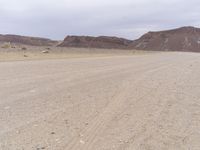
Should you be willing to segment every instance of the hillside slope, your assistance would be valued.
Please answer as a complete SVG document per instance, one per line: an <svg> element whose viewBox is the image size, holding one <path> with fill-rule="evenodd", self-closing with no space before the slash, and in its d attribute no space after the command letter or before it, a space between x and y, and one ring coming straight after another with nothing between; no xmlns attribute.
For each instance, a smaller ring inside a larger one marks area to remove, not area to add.
<svg viewBox="0 0 200 150"><path fill-rule="evenodd" d="M49 46L56 45L57 43L57 41L50 40L50 39L35 37L22 36L18 35L0 35L0 41L1 43L6 42L14 43L17 44L21 44L35 46Z"/></svg>
<svg viewBox="0 0 200 150"><path fill-rule="evenodd" d="M183 51L200 52L200 30L199 28L191 27L184 27L180 28L171 30L156 32L148 32L148 33L143 35L142 37L137 40L133 41L130 45L131 48L146 50L150 50L169 51Z"/></svg>
<svg viewBox="0 0 200 150"><path fill-rule="evenodd" d="M57 46L64 47L76 47L93 48L104 48L119 49L123 49L128 48L128 45L133 41L125 39L116 37L101 36L97 37L87 36L67 36L61 44Z"/></svg>

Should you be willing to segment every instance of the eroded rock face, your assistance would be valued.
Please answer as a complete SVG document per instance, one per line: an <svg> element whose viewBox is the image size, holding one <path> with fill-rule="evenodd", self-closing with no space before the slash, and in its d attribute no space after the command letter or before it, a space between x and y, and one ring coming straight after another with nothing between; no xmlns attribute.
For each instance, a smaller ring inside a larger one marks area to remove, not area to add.
<svg viewBox="0 0 200 150"><path fill-rule="evenodd" d="M92 48L101 48L118 49L124 49L128 48L129 44L133 41L125 39L116 37L101 36L97 37L85 36L67 36L61 44L57 46L64 47L75 47Z"/></svg>
<svg viewBox="0 0 200 150"><path fill-rule="evenodd" d="M149 32L137 40L133 41L130 45L131 48L147 50L151 50L168 51L185 51L200 52L200 30L199 28L189 27L184 27L180 28L171 30L156 32Z"/></svg>
<svg viewBox="0 0 200 150"><path fill-rule="evenodd" d="M55 41L48 39L44 38L32 37L23 36L15 35L0 35L0 42L8 42L12 43L21 44L35 46L49 46L56 45L57 43L57 41Z"/></svg>

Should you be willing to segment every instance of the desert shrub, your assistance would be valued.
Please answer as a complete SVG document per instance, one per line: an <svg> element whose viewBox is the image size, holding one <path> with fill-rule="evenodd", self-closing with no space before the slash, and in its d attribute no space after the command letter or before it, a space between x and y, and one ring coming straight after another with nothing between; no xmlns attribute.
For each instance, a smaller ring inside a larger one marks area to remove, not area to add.
<svg viewBox="0 0 200 150"><path fill-rule="evenodd" d="M1 47L4 48L10 48L11 47L10 43L6 43Z"/></svg>
<svg viewBox="0 0 200 150"><path fill-rule="evenodd" d="M27 48L25 47L20 48L23 50L27 50Z"/></svg>

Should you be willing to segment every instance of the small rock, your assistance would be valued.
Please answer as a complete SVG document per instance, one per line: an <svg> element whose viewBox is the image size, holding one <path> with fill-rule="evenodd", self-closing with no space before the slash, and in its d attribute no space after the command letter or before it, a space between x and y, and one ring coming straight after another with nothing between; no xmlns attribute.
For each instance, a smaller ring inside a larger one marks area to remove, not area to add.
<svg viewBox="0 0 200 150"><path fill-rule="evenodd" d="M35 93L37 91L33 90L30 90L30 93Z"/></svg>
<svg viewBox="0 0 200 150"><path fill-rule="evenodd" d="M3 108L6 110L11 109L9 108L11 107L7 106Z"/></svg>
<svg viewBox="0 0 200 150"><path fill-rule="evenodd" d="M18 130L15 132L18 134L20 134L20 131Z"/></svg>
<svg viewBox="0 0 200 150"><path fill-rule="evenodd" d="M49 51L45 50L46 51L42 51L42 53L49 53Z"/></svg>
<svg viewBox="0 0 200 150"><path fill-rule="evenodd" d="M47 148L45 147L38 148L40 147L36 148L36 150L43 150Z"/></svg>
<svg viewBox="0 0 200 150"><path fill-rule="evenodd" d="M82 140L80 140L81 145L82 144L84 144L86 143Z"/></svg>
<svg viewBox="0 0 200 150"><path fill-rule="evenodd" d="M129 141L125 141L125 143L129 143Z"/></svg>
<svg viewBox="0 0 200 150"><path fill-rule="evenodd" d="M68 120L64 120L66 125L67 124L69 123Z"/></svg>

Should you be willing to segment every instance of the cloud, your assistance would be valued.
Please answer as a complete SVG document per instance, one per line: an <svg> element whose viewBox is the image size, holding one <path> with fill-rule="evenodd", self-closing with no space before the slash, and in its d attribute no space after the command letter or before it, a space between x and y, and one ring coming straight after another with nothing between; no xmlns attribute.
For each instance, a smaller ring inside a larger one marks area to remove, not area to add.
<svg viewBox="0 0 200 150"><path fill-rule="evenodd" d="M200 1L196 0L185 1L179 0L107 0L11 0L7 1L0 1L0 16L1 20L0 29L0 33L7 33L49 37L55 39L63 39L67 34L84 35L91 35L95 36L102 35L114 35L133 39L138 37L150 30L160 30L189 25L198 26L200 22L199 21L200 11L199 13L200 5Z"/></svg>

